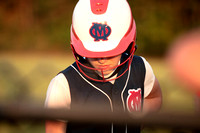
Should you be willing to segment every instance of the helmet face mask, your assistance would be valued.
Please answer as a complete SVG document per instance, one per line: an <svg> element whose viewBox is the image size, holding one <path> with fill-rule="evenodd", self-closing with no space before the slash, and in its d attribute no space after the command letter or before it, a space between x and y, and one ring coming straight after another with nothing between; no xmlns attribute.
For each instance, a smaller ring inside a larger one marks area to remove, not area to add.
<svg viewBox="0 0 200 133"><path fill-rule="evenodd" d="M118 77L106 79L105 77L105 69L99 69L89 66L84 65L80 60L87 60L87 58L105 58L114 56L119 55L126 52L129 56L121 64L109 69L117 69L123 66L127 63L130 65L134 55L135 47L136 31L136 27L135 22L132 16L131 10L126 0L79 0L74 10L72 21L71 32L71 45L74 56L76 60L77 65L81 73L82 73L88 78L100 82L106 82L120 77L123 75L118 75ZM82 67L89 69L89 70L98 71L102 77L102 80L95 79L87 75L82 69ZM123 73L124 74L128 70L129 66L127 68Z"/></svg>
<svg viewBox="0 0 200 133"><path fill-rule="evenodd" d="M91 63L88 67L88 65L84 65L84 63L81 63L86 61L88 62L86 57L83 57L79 55L73 50L74 52L73 53L76 63L80 72L86 77L91 80L99 82L106 82L115 80L121 77L129 70L134 54L135 48L134 49L131 53L127 53L131 51L127 49L128 52L124 53L128 56L123 62L120 62L120 64L113 67L107 68L96 68L92 67ZM94 71L96 73L100 73L97 75L101 76L101 79L92 77L93 76L89 76L86 72L85 73L83 68L88 69L90 71ZM126 65L127 63L127 67L120 75L116 75L115 71L116 72L118 72L122 67ZM104 76L109 74L105 74L105 71L111 71L109 70L113 71L112 70L114 71L112 72L111 73L109 77ZM73 48L73 47L71 44L72 50ZM131 45L130 48L132 48Z"/></svg>

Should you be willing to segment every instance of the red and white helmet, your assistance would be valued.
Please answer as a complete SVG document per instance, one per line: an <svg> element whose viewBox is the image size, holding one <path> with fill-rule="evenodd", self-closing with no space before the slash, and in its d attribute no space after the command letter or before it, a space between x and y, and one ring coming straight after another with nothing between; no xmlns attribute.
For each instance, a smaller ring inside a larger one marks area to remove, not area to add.
<svg viewBox="0 0 200 133"><path fill-rule="evenodd" d="M84 57L93 58L99 58L115 56L121 54L126 51L131 43L131 49L129 54L134 53L136 34L136 27L135 22L132 16L131 10L127 0L79 0L74 10L72 19L71 34L71 44L74 54Z"/></svg>

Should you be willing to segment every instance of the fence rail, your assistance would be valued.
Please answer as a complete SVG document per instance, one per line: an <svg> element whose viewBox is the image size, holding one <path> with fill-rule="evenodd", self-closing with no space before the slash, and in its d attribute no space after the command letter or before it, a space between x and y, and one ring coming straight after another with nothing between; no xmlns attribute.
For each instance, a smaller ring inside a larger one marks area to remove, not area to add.
<svg viewBox="0 0 200 133"><path fill-rule="evenodd" d="M61 109L46 109L40 106L30 106L16 105L18 106L12 105L0 105L0 122L21 121L34 121L39 122L37 123L43 122L46 120L56 120L54 119L65 120L75 122L84 123L88 122L89 123L95 123L102 124L111 123L122 124L126 123L132 125L138 125L142 124L146 126L147 127L154 127L171 128L192 129L190 130L196 129L200 129L200 115L190 114L183 114L161 113L152 113L144 116L140 116L140 114L134 115L129 114L131 113L119 112L107 112L100 110L80 109L71 110Z"/></svg>

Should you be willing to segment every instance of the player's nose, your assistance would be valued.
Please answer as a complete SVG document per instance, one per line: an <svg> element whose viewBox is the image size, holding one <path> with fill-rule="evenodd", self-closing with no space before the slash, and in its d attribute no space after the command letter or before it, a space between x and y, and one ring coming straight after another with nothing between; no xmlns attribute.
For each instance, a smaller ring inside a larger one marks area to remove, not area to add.
<svg viewBox="0 0 200 133"><path fill-rule="evenodd" d="M101 64L102 64L106 63L107 59L108 58L98 58L98 62Z"/></svg>

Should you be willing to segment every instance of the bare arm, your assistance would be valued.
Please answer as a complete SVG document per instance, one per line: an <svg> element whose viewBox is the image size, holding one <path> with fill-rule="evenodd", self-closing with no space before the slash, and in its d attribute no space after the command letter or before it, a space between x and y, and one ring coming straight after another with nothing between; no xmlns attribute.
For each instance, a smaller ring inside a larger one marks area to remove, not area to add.
<svg viewBox="0 0 200 133"><path fill-rule="evenodd" d="M157 79L156 78L152 89L152 90L148 96L144 99L143 112L144 114L152 112L156 112L160 110L162 103L162 96L161 89L159 83Z"/></svg>
<svg viewBox="0 0 200 133"><path fill-rule="evenodd" d="M57 121L46 121L45 126L45 132L48 133L66 133L66 123L65 122Z"/></svg>

